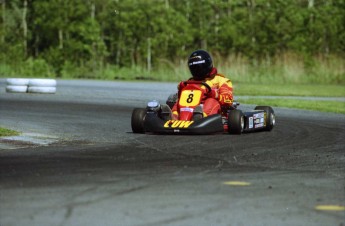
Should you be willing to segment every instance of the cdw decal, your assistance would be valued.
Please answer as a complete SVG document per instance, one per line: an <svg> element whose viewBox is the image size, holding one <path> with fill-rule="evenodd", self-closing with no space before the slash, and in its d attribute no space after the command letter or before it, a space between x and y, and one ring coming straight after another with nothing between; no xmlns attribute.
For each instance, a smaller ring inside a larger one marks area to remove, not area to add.
<svg viewBox="0 0 345 226"><path fill-rule="evenodd" d="M174 120L168 120L164 125L165 128L187 128L195 121L190 121Z"/></svg>

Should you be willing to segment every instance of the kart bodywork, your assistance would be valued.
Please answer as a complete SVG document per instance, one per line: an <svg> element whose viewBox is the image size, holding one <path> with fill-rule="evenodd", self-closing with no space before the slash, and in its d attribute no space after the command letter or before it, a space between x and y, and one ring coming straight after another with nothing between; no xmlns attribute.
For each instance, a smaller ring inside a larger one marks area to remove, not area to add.
<svg viewBox="0 0 345 226"><path fill-rule="evenodd" d="M221 113L203 117L203 101L207 95L211 92L211 88L204 82L186 81L184 86L179 93L171 95L166 102L166 104L161 104L157 101L149 101L146 108L135 108L132 113L131 124L133 133L142 133L173 134L210 134L227 132L231 134L240 134L244 132L251 132L263 130L269 131L272 130L275 124L275 115L273 109L268 106L257 106L254 110L247 112L243 112L236 108L240 105L237 101L227 108L222 108ZM179 119L173 119L171 109L176 102L178 104L179 114Z"/></svg>

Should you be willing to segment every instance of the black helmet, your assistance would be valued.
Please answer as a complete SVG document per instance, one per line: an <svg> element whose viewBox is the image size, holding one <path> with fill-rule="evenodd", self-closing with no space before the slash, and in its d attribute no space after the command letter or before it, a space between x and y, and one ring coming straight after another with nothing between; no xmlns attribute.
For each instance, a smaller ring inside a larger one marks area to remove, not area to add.
<svg viewBox="0 0 345 226"><path fill-rule="evenodd" d="M209 74L211 71L213 67L213 62L211 57L209 53L203 50L195 50L190 56L188 60L188 66L192 75L195 80L202 80L206 78Z"/></svg>

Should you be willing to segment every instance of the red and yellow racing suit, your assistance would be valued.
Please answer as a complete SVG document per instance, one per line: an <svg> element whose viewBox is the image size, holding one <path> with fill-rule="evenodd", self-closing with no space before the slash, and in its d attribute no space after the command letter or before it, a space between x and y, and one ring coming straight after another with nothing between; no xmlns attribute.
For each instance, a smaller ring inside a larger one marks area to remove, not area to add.
<svg viewBox="0 0 345 226"><path fill-rule="evenodd" d="M216 68L213 68L209 76L203 81L207 83L212 89L212 91L204 101L203 106L203 112L205 118L209 115L221 113L221 107L226 106L232 105L233 99L233 93L232 82L223 75L218 73ZM174 118L178 119L178 100L172 110ZM180 83L177 90L180 90L182 83ZM203 89L207 87L202 86ZM191 78L190 81L194 81Z"/></svg>

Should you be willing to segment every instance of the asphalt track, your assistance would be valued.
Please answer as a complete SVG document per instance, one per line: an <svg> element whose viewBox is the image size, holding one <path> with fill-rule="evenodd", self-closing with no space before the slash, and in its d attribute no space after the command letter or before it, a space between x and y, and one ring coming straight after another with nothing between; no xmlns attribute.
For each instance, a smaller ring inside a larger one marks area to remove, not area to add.
<svg viewBox="0 0 345 226"><path fill-rule="evenodd" d="M4 81L0 79L0 125L22 131L22 137L0 139L0 226L91 225L149 226L162 225L190 226L213 225L239 226L254 225L326 225L345 226L345 154L344 150L345 124L344 115L275 108L277 124L273 131L238 135L223 134L199 136L176 136L141 134L132 134L130 124L130 117L133 107L144 107L147 100L156 99L162 101L176 89L176 85L167 83L146 83L75 81L59 81L56 95L5 93ZM240 106L245 111L254 106Z"/></svg>

